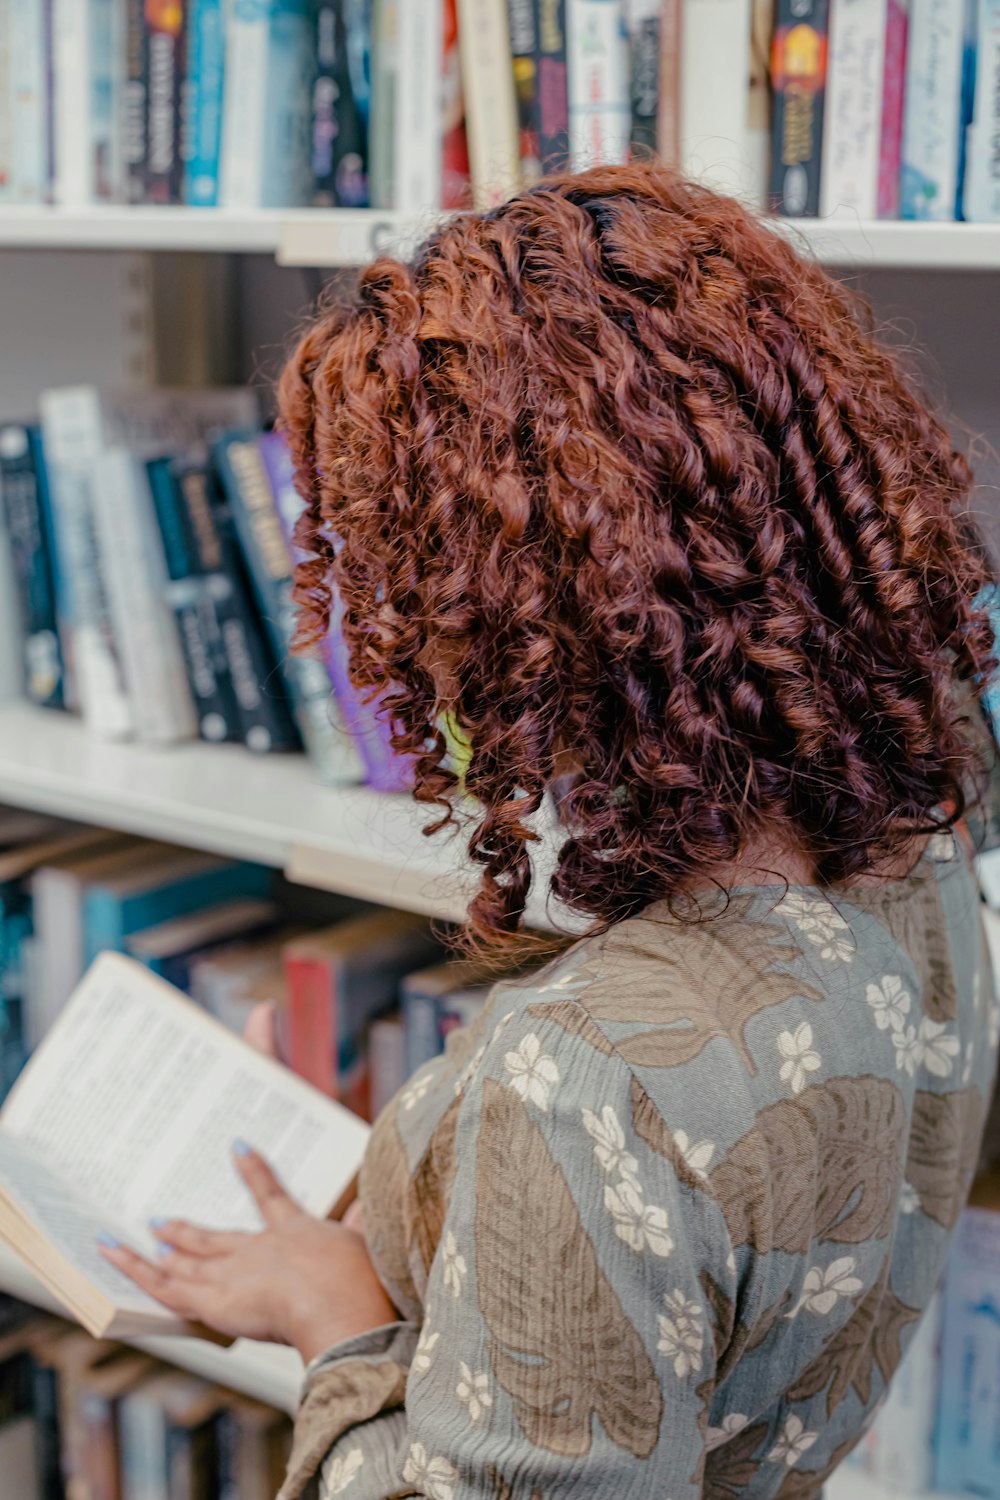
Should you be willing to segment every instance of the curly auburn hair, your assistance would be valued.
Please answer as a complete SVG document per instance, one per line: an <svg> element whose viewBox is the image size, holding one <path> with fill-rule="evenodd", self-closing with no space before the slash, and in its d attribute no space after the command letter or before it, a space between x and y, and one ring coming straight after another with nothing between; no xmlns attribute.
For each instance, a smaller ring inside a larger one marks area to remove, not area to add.
<svg viewBox="0 0 1000 1500"><path fill-rule="evenodd" d="M570 908L605 923L706 882L776 829L828 886L877 869L922 833L960 816L981 771L963 681L975 685L993 668L991 629L975 599L990 570L963 512L971 471L844 288L738 205L652 164L552 178L485 214L459 216L434 233L409 264L382 257L364 271L351 302L327 308L305 333L280 382L280 407L306 503L298 539L312 556L297 569L301 645L315 644L329 625L332 582L341 595L355 683L387 694L398 749L416 755L415 797L450 811L457 792L438 725L449 708L472 746L465 786L479 804L469 849L483 876L469 916L473 935L492 948L518 932L531 879L529 819L566 754L575 768L560 808L567 835L550 888ZM453 686L442 702L440 661Z"/></svg>

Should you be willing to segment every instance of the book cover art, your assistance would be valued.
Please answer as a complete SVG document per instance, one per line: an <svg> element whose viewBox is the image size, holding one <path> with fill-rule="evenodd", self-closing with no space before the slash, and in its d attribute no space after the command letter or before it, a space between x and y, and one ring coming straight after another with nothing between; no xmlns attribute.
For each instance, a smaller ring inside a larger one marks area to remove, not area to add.
<svg viewBox="0 0 1000 1500"><path fill-rule="evenodd" d="M828 0L778 0L772 59L772 79L774 106L772 133L773 153L770 192L773 209L786 216L816 216L819 208L821 154L827 62Z"/></svg>
<svg viewBox="0 0 1000 1500"><path fill-rule="evenodd" d="M312 18L315 30L316 72L312 87L312 202L318 206L367 207L369 203L369 137L372 0L316 0Z"/></svg>
<svg viewBox="0 0 1000 1500"><path fill-rule="evenodd" d="M655 154L657 146L657 119L659 103L661 12L660 0L635 0L626 10L629 49L631 126L630 135L632 149L641 159Z"/></svg>
<svg viewBox="0 0 1000 1500"><path fill-rule="evenodd" d="M618 0L567 0L567 74L570 166L575 172L594 165L623 163L628 158L631 123L627 38Z"/></svg>
<svg viewBox="0 0 1000 1500"><path fill-rule="evenodd" d="M536 0L536 61L539 101L539 156L543 173L561 170L567 166L569 157L569 107L566 28L567 22L567 0Z"/></svg>
<svg viewBox="0 0 1000 1500"><path fill-rule="evenodd" d="M511 56L517 103L522 184L529 187L541 174L539 151L539 104L537 62L536 19L534 0L508 0L508 16Z"/></svg>

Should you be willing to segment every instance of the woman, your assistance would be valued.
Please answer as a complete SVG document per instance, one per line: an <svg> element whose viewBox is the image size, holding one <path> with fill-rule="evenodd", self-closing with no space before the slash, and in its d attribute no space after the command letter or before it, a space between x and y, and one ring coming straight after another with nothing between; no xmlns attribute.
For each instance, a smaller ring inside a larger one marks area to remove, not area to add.
<svg viewBox="0 0 1000 1500"><path fill-rule="evenodd" d="M652 166L555 179L484 216L462 216L435 234L409 266L383 258L363 274L355 300L308 329L282 381L282 410L307 502L299 586L306 643L325 630L336 579L357 681L389 692L399 747L416 755L416 797L447 809L456 786L437 725L450 712L472 746L465 786L480 808L470 849L483 874L468 926L481 949L523 955L533 815L557 777L565 836L550 892L593 930L532 978L499 983L485 1017L410 1083L377 1123L362 1177L363 1230L307 1220L251 1152L237 1159L267 1226L259 1236L218 1235L168 1223L156 1269L121 1251L116 1262L169 1305L232 1332L290 1340L311 1363L284 1497L348 1495L349 1500L589 1497L812 1497L870 1420L934 1286L972 1175L994 1069L992 990L968 859L954 828L984 775L973 690L993 670L989 624L974 604L988 569L961 516L970 472L839 286L737 206Z"/></svg>

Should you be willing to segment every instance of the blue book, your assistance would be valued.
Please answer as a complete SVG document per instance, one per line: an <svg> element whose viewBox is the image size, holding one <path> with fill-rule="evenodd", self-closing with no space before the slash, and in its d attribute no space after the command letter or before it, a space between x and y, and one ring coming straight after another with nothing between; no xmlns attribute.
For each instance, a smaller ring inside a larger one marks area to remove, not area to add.
<svg viewBox="0 0 1000 1500"><path fill-rule="evenodd" d="M185 851L164 850L159 856L108 879L85 887L83 906L83 927L85 967L103 950L124 951L126 938L137 931L204 908L240 898L264 898L269 894L271 870L253 863L229 861L215 856Z"/></svg>
<svg viewBox="0 0 1000 1500"><path fill-rule="evenodd" d="M222 0L191 0L188 24L188 54L184 105L185 133L181 143L184 166L183 201L191 206L214 207L218 203L226 40Z"/></svg>
<svg viewBox="0 0 1000 1500"><path fill-rule="evenodd" d="M50 498L39 429L10 424L0 427L0 483L14 564L23 647L22 674L27 697L40 705L62 707L65 701L63 664L59 636L56 563Z"/></svg>
<svg viewBox="0 0 1000 1500"><path fill-rule="evenodd" d="M295 207L309 203L312 185L311 138L312 100L315 52L309 0L234 0L227 26L219 201L225 208Z"/></svg>

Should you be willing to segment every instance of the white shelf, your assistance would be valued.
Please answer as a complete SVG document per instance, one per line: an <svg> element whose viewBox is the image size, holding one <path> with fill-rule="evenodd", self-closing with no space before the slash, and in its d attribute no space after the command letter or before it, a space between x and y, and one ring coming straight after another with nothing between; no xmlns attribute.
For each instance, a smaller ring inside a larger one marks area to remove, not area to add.
<svg viewBox="0 0 1000 1500"><path fill-rule="evenodd" d="M378 252L407 253L435 223L433 213L414 218L390 211L321 209L236 211L177 207L117 207L72 209L8 205L0 208L0 247L108 250L177 250L268 253L287 265L340 267L364 264ZM931 269L1000 269L1000 225L853 221L847 218L831 220L769 220L829 265Z"/></svg>
<svg viewBox="0 0 1000 1500"><path fill-rule="evenodd" d="M168 1363L187 1369L211 1381L251 1396L293 1414L297 1407L304 1368L297 1351L288 1347L241 1340L226 1348L200 1339L154 1337L130 1341ZM15 1255L0 1245L0 1288L17 1298L66 1317L70 1316L57 1300L49 1293Z"/></svg>
<svg viewBox="0 0 1000 1500"><path fill-rule="evenodd" d="M305 755L255 756L237 746L217 746L194 742L160 751L132 744L109 744L92 739L75 716L37 709L16 702L0 706L0 801L209 851L274 865L306 883L454 921L464 915L472 875L464 858L463 839L443 834L427 840L420 831L433 816L405 795L388 795L361 788L331 789L319 784Z"/></svg>

